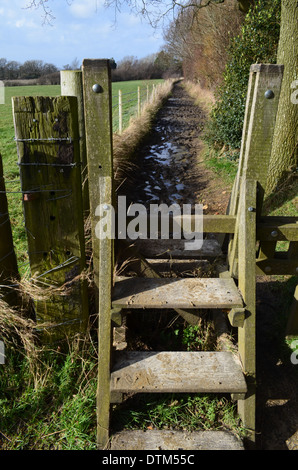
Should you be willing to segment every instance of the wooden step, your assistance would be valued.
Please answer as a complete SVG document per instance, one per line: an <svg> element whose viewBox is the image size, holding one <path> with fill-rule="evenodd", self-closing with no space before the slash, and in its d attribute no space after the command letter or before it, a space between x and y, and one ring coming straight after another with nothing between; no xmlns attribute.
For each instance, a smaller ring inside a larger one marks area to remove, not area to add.
<svg viewBox="0 0 298 470"><path fill-rule="evenodd" d="M197 431L193 432L164 430L149 430L145 431L139 430L125 430L113 436L111 442L111 450L188 450L196 451L201 450L245 450L242 441L233 434L226 431ZM150 465L154 456L151 456ZM173 461L172 464L177 463Z"/></svg>
<svg viewBox="0 0 298 470"><path fill-rule="evenodd" d="M194 308L211 309L229 309L243 306L242 299L233 279L215 278L153 278L117 277L115 284L112 299L112 305L116 307L133 309L159 308L171 308L190 309Z"/></svg>
<svg viewBox="0 0 298 470"><path fill-rule="evenodd" d="M132 240L128 239L127 242L134 245L135 248L146 258L167 258L165 257L174 258L195 258L208 259L222 256L222 252L220 243L216 239L204 240L201 250L186 250L185 247L187 240L181 239L176 240L172 239L142 239Z"/></svg>
<svg viewBox="0 0 298 470"><path fill-rule="evenodd" d="M115 354L115 363L111 373L111 392L134 393L245 393L247 389L246 382L239 362L231 352L181 352L123 351Z"/></svg>

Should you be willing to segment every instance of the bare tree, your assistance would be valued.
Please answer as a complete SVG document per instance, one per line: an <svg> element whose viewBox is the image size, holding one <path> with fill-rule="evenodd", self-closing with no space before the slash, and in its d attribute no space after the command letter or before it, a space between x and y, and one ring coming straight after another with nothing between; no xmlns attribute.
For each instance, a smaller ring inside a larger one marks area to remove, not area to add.
<svg viewBox="0 0 298 470"><path fill-rule="evenodd" d="M76 58L74 59L73 60L73 61L69 64L64 65L63 68L65 70L79 70L80 68L79 60Z"/></svg>
<svg viewBox="0 0 298 470"><path fill-rule="evenodd" d="M157 27L165 18L172 17L172 19L176 18L180 11L189 8L195 8L197 9L207 7L212 4L215 5L221 4L225 2L225 0L169 0L169 2L165 2L164 0L105 0L104 5L108 8L114 8L115 16L121 11L124 5L129 7L132 12L145 18L152 26ZM28 0L27 8L41 8L43 12L43 22L50 25L55 19L52 8L49 5L48 0ZM250 5L254 4L254 0L237 0L239 4L239 8L243 11L247 11ZM97 9L98 0L95 0L95 12ZM70 0L65 0L66 2L70 4Z"/></svg>
<svg viewBox="0 0 298 470"><path fill-rule="evenodd" d="M36 9L41 8L43 12L43 24L45 24L52 25L52 24L55 19L55 17L52 10L49 6L48 4L48 0L30 0L25 8L34 8Z"/></svg>

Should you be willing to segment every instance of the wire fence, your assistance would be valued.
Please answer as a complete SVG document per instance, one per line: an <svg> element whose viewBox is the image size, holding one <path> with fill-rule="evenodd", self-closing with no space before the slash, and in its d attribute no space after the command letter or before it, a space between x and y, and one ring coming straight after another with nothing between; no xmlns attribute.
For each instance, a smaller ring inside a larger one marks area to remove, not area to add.
<svg viewBox="0 0 298 470"><path fill-rule="evenodd" d="M154 99L158 85L152 84L153 85L139 86L134 90L129 92L123 92L120 88L117 94L112 95L112 110L113 128L113 132L118 132L120 135L128 125L131 118L140 115L145 104L149 102Z"/></svg>

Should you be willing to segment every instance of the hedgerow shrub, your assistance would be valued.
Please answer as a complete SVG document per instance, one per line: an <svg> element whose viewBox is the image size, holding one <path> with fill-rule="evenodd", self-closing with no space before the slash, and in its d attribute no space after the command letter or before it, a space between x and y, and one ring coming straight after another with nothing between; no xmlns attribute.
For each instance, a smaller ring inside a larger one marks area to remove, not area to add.
<svg viewBox="0 0 298 470"><path fill-rule="evenodd" d="M258 0L253 8L251 8L245 18L240 34L232 39L229 48L229 58L225 70L223 83L218 89L216 93L216 103L211 113L209 125L206 131L206 140L216 147L226 145L233 149L240 148L250 66L254 63L276 63L277 50L279 37L280 21L281 0Z"/></svg>

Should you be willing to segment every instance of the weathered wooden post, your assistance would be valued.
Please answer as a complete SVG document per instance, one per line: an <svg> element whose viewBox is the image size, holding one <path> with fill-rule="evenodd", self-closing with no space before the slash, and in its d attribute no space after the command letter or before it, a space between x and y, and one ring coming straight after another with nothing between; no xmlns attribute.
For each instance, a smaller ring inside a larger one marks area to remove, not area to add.
<svg viewBox="0 0 298 470"><path fill-rule="evenodd" d="M60 71L61 83L61 96L74 96L77 98L78 106L78 116L79 130L80 142L79 140L80 148L80 157L82 165L83 209L86 216L89 212L89 201L88 178L88 174L86 150L85 125L84 106L83 92L82 71L78 70L64 70Z"/></svg>
<svg viewBox="0 0 298 470"><path fill-rule="evenodd" d="M0 297L10 304L14 304L16 301L16 295L13 289L4 286L11 284L13 279L19 278L17 260L14 248L11 226L9 215L3 171L2 157L0 153L0 285L1 283L0 292Z"/></svg>
<svg viewBox="0 0 298 470"><path fill-rule="evenodd" d="M245 319L242 327L238 328L238 348L244 372L247 378L248 392L245 400L238 400L238 410L245 426L249 431L249 441L254 442L256 425L255 419L256 401L256 292L255 288L256 280L256 225L262 212L262 206L266 185L273 134L283 73L283 66L273 65L256 64L251 66L241 150L238 172L232 193L229 214L237 216L234 236L230 243L228 260L231 277L238 277L239 288L242 294L245 306Z"/></svg>
<svg viewBox="0 0 298 470"><path fill-rule="evenodd" d="M104 449L108 443L109 435L110 387L111 323L111 299L113 268L113 242L108 233L106 238L97 239L96 228L98 221L97 215L109 214L112 210L113 196L112 121L111 92L111 73L109 60L96 60L84 59L83 64L83 74L87 152L89 180L90 208L92 227L93 255L95 282L98 288L98 320L99 356L97 402L97 439L99 448Z"/></svg>
<svg viewBox="0 0 298 470"><path fill-rule="evenodd" d="M81 170L77 108L77 98L61 96L56 98L44 97L13 97L13 110L15 130L15 138L17 145L23 201L25 225L27 233L29 258L31 270L32 282L39 289L40 297L35 298L36 322L49 322L54 327L47 331L51 340L59 340L74 333L85 331L88 320L88 301L86 283L81 276L85 266L84 219L83 221ZM52 290L50 295L46 295L45 286L51 286Z"/></svg>
<svg viewBox="0 0 298 470"><path fill-rule="evenodd" d="M273 136L280 92L283 74L283 66L277 65L255 64L251 66L242 139L242 144L238 169L232 193L229 214L236 215L239 207L239 199L241 183L245 178L254 179L258 182L258 215L261 215L263 199L267 182L267 177ZM237 278L237 253L238 225L236 225L236 231L229 248L230 273Z"/></svg>

